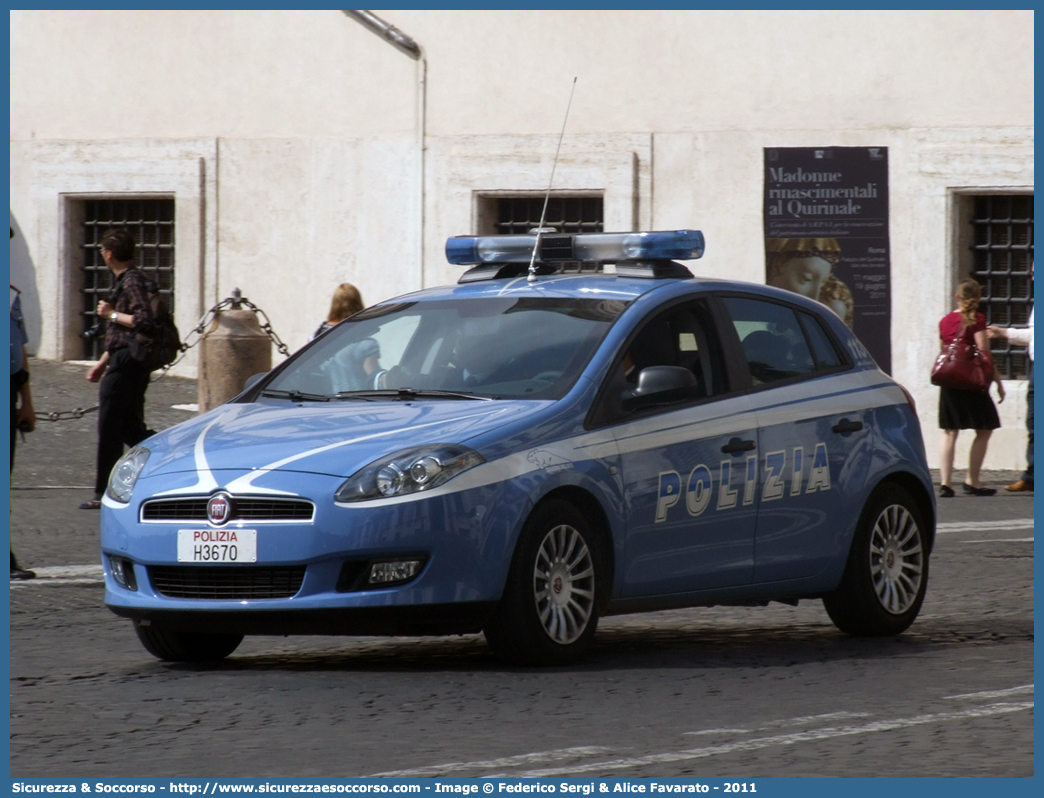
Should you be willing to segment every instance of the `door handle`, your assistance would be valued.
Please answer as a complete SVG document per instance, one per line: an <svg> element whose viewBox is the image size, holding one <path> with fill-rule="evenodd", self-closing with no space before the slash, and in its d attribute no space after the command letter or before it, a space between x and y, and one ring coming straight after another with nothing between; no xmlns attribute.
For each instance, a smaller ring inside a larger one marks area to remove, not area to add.
<svg viewBox="0 0 1044 798"><path fill-rule="evenodd" d="M722 453L735 454L746 451L751 451L755 449L755 441L751 440L741 440L737 438L733 438L725 445L721 449Z"/></svg>
<svg viewBox="0 0 1044 798"><path fill-rule="evenodd" d="M863 429L863 423L859 421L852 421L842 418L839 423L832 427L832 431L836 433L843 434L859 431Z"/></svg>

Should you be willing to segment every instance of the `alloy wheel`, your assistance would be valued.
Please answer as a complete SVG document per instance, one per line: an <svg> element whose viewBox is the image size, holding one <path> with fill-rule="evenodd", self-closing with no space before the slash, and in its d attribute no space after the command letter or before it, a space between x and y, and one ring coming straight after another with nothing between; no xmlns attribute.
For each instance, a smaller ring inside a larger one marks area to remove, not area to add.
<svg viewBox="0 0 1044 798"><path fill-rule="evenodd" d="M534 596L538 617L545 632L555 643L566 645L576 641L586 629L593 613L595 594L595 570L592 556L581 534L572 526L560 525L549 530L538 550L533 575Z"/></svg>
<svg viewBox="0 0 1044 798"><path fill-rule="evenodd" d="M911 608L919 595L924 567L924 556L921 531L913 515L904 506L893 504L886 507L879 516L871 534L869 554L870 560L870 573L876 595L883 608L891 614L900 615Z"/></svg>

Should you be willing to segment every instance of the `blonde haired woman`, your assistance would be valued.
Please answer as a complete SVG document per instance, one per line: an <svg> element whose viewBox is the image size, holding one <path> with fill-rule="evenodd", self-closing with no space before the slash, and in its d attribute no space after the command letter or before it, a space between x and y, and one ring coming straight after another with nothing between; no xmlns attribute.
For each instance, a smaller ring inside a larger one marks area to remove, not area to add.
<svg viewBox="0 0 1044 798"><path fill-rule="evenodd" d="M312 335L312 340L324 333L348 317L364 309L364 304L359 290L352 284L347 282L339 285L335 291L331 302L331 306L327 317Z"/></svg>
<svg viewBox="0 0 1044 798"><path fill-rule="evenodd" d="M998 413L988 390L984 392L940 388L939 425L943 432L940 451L940 497L947 498L955 496L951 481L956 443L960 429L974 429L975 437L971 445L967 475L962 487L964 493L975 496L992 496L997 490L982 486L980 474L992 430L1000 427ZM957 309L943 317L939 322L940 340L943 348L948 347L956 337L976 344L982 352L988 352L985 316L978 312L981 295L981 286L975 279L965 279L959 283L955 297ZM994 368L992 380L997 385L1000 403L1004 401L1005 393L998 371Z"/></svg>

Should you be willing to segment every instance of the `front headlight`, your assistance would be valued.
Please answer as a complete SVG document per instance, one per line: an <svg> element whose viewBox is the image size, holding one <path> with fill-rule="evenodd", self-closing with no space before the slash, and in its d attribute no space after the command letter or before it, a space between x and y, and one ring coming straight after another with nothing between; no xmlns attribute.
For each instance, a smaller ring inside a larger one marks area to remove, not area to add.
<svg viewBox="0 0 1044 798"><path fill-rule="evenodd" d="M114 467L110 475L107 494L116 501L123 503L129 503L136 481L146 464L151 452L144 447L136 446L120 459Z"/></svg>
<svg viewBox="0 0 1044 798"><path fill-rule="evenodd" d="M399 496L431 489L443 484L459 474L486 461L478 453L464 446L449 444L440 444L435 446L416 447L400 451L371 463L349 478L335 493L335 500L339 502L354 502Z"/></svg>

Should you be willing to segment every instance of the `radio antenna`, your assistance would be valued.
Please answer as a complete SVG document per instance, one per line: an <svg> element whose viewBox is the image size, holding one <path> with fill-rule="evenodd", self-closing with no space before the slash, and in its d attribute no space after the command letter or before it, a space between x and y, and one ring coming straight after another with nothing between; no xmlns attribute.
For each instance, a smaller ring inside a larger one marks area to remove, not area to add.
<svg viewBox="0 0 1044 798"><path fill-rule="evenodd" d="M540 240L543 233L550 193L553 184L553 180L568 117L577 79L574 75L566 111L554 159L548 188L546 192L536 238L528 270L527 282L533 283L537 281L536 268L536 258L540 245Z"/></svg>

